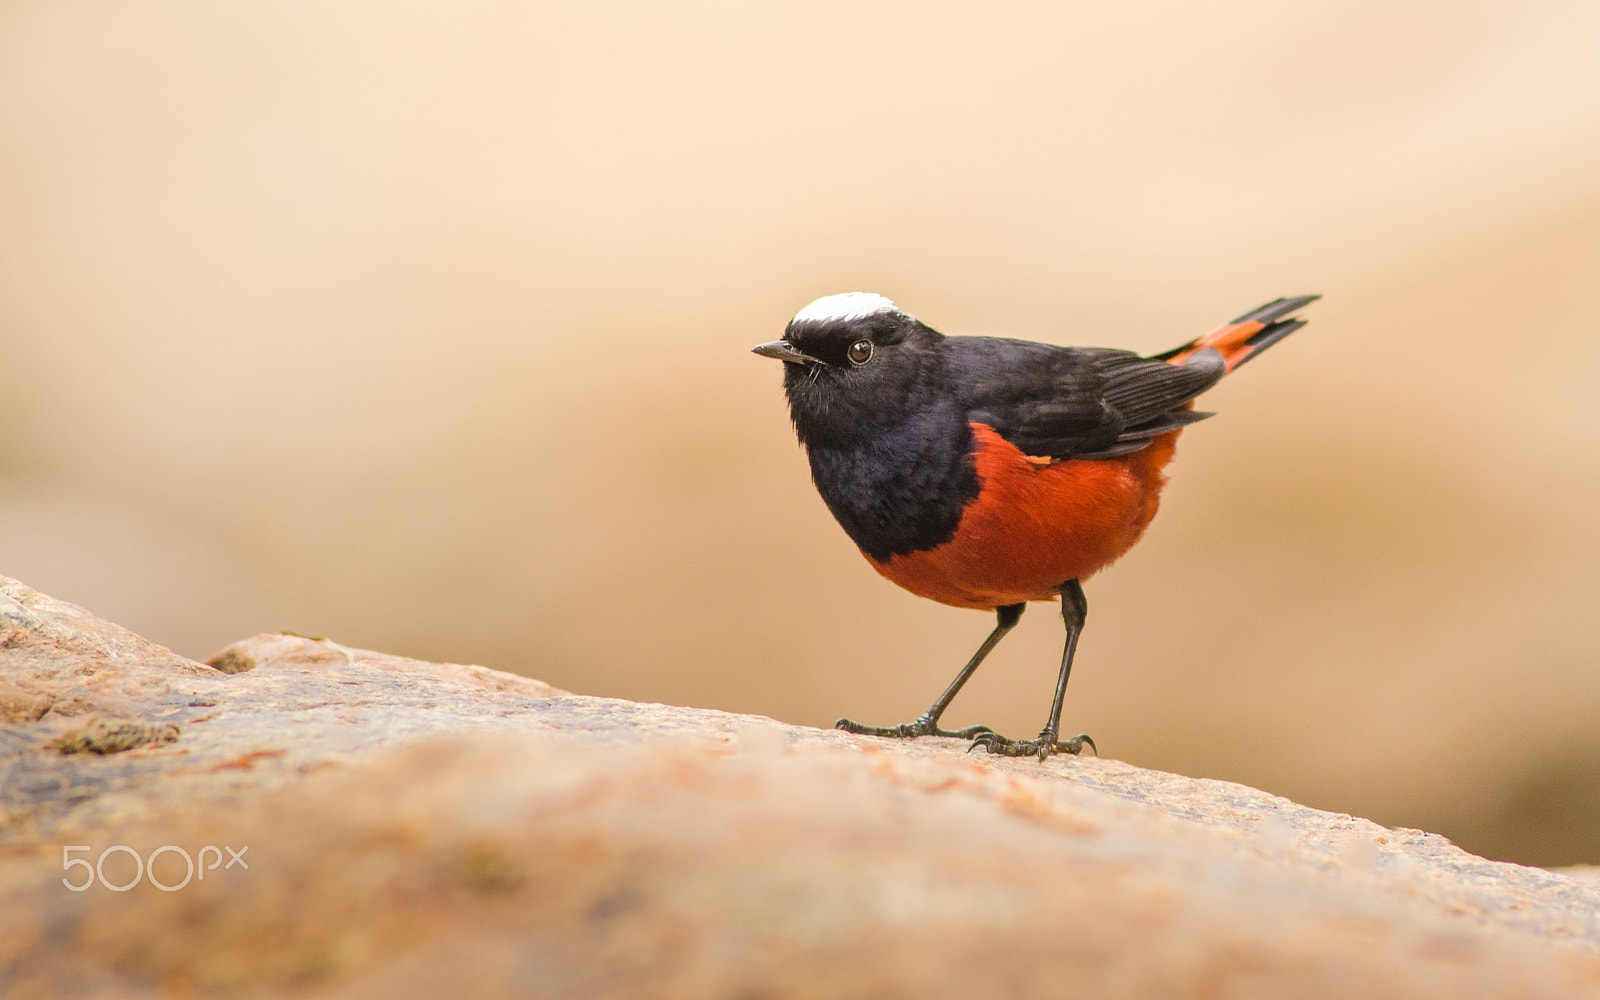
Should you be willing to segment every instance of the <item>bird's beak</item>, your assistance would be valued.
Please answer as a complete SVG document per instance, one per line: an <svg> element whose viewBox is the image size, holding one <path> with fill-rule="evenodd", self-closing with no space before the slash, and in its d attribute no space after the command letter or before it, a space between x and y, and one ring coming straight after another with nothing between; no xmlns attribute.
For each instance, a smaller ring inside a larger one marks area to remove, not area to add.
<svg viewBox="0 0 1600 1000"><path fill-rule="evenodd" d="M821 364L821 360L801 352L785 341L781 340L762 344L752 348L753 353L791 363L810 364Z"/></svg>

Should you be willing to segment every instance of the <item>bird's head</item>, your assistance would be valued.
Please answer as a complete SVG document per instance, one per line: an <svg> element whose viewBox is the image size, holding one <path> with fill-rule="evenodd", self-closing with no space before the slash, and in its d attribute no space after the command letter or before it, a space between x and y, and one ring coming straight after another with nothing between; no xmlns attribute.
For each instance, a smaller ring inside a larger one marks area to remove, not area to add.
<svg viewBox="0 0 1600 1000"><path fill-rule="evenodd" d="M901 413L938 353L937 345L942 336L899 308L890 299L874 293L848 292L821 297L800 310L788 323L783 339L753 347L754 353L784 362L785 386L796 427L804 441L878 423Z"/></svg>

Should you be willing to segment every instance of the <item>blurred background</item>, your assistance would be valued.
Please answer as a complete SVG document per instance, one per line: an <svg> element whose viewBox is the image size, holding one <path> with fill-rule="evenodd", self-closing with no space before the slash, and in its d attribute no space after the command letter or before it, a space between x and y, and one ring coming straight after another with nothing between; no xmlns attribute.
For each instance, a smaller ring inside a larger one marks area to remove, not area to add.
<svg viewBox="0 0 1600 1000"><path fill-rule="evenodd" d="M943 331L1160 351L1277 295L1321 292L1308 328L1205 398L1221 416L1185 434L1161 514L1139 548L1088 586L1091 612L1065 714L1109 755L1147 766L1249 783L1321 807L1434 830L1489 856L1543 864L1600 862L1600 8L1589 2L1042 3L453 3L8 0L0 6L0 570L198 658L255 632L287 629L396 653L517 670L576 692L713 707L826 727L839 715L888 725L918 716L992 626L989 615L922 602L876 577L824 511L789 427L776 364L747 353L816 295L874 289ZM945 718L1032 736L1047 714L1062 634L1053 606L1036 606Z"/></svg>

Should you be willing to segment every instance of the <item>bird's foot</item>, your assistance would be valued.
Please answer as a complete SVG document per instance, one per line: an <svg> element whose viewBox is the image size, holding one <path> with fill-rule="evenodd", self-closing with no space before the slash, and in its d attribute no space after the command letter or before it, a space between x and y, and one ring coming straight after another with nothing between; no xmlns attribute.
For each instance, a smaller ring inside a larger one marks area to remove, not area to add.
<svg viewBox="0 0 1600 1000"><path fill-rule="evenodd" d="M935 721L924 715L914 722L893 727L877 727L864 725L847 719L838 719L834 728L851 733L891 738L910 739L928 735L964 739L980 738L985 734L992 735L993 731L988 727L979 725L952 731L938 728Z"/></svg>
<svg viewBox="0 0 1600 1000"><path fill-rule="evenodd" d="M1037 739L1020 741L1011 740L992 732L977 735L967 752L982 747L992 754L1017 757L1037 755L1041 761L1055 753L1078 755L1086 744L1098 754L1098 749L1093 740L1086 734L1080 734L1065 740L1058 740L1055 734L1046 730Z"/></svg>

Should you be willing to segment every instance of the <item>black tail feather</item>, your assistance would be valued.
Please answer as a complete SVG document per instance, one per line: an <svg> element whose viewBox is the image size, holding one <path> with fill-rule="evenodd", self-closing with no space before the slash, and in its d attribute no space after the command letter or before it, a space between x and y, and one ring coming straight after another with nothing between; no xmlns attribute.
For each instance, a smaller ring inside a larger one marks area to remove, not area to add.
<svg viewBox="0 0 1600 1000"><path fill-rule="evenodd" d="M1264 323L1264 328L1254 333L1241 344L1230 349L1229 358L1229 370L1234 369L1306 324L1305 320L1284 318L1322 297L1318 295L1303 295L1292 297L1282 297L1255 308L1230 321L1212 335L1192 340L1176 347L1150 356L1150 360L1168 361L1195 349L1196 345L1210 341L1212 337L1240 324L1253 322ZM1240 345L1245 349L1244 353L1239 353Z"/></svg>
<svg viewBox="0 0 1600 1000"><path fill-rule="evenodd" d="M1287 336L1306 325L1307 320L1296 319L1274 322L1252 336L1245 343L1251 349L1232 364L1232 368L1236 369Z"/></svg>
<svg viewBox="0 0 1600 1000"><path fill-rule="evenodd" d="M1230 324L1249 322L1260 322L1264 324L1270 324L1321 298L1321 296L1313 294L1293 297L1281 297L1247 312L1230 321Z"/></svg>

